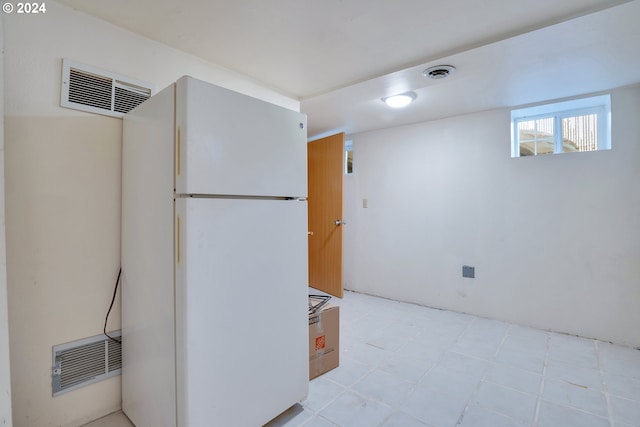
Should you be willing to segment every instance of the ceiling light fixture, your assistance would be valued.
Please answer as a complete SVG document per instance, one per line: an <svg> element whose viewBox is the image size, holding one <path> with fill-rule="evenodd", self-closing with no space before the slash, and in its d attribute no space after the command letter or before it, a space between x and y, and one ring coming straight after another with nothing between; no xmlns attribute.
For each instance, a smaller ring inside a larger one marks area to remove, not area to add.
<svg viewBox="0 0 640 427"><path fill-rule="evenodd" d="M425 77L433 79L440 79L445 78L449 76L455 72L456 68L450 65L439 65L431 67L424 70L422 74Z"/></svg>
<svg viewBox="0 0 640 427"><path fill-rule="evenodd" d="M400 108L404 107L408 105L417 98L417 94L414 92L407 92L400 94L391 96L383 98L382 99L387 105L393 108Z"/></svg>

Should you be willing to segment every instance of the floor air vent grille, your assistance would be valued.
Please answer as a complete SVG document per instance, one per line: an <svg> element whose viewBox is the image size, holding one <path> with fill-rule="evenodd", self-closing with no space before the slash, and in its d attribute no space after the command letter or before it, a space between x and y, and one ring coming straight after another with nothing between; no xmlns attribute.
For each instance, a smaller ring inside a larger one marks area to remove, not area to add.
<svg viewBox="0 0 640 427"><path fill-rule="evenodd" d="M120 117L142 103L153 94L149 84L129 78L64 59L63 64L61 88L61 106L68 108L111 116Z"/></svg>
<svg viewBox="0 0 640 427"><path fill-rule="evenodd" d="M53 394L55 396L120 374L122 362L121 355L121 344L102 335L93 337L53 347L53 374L52 378ZM119 339L120 331L109 333L113 337Z"/></svg>

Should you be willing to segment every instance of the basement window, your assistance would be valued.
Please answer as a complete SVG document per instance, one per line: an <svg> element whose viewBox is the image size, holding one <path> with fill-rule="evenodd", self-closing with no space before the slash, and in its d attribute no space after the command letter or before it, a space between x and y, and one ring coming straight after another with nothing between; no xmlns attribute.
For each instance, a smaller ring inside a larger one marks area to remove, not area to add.
<svg viewBox="0 0 640 427"><path fill-rule="evenodd" d="M511 111L512 157L537 156L541 155L606 150L611 149L610 126L611 117L610 104L610 94L555 103L544 104Z"/></svg>

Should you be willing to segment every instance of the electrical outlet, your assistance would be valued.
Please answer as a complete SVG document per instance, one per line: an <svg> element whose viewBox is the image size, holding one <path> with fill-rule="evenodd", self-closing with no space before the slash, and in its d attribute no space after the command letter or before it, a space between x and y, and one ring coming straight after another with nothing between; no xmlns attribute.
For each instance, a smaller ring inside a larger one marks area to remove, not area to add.
<svg viewBox="0 0 640 427"><path fill-rule="evenodd" d="M462 268L462 276L466 278L475 278L475 267L471 266L463 265Z"/></svg>

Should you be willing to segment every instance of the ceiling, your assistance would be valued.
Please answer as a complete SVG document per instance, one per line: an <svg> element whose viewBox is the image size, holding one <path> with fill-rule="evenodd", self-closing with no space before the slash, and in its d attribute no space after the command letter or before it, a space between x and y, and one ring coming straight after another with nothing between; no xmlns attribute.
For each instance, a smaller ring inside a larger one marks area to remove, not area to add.
<svg viewBox="0 0 640 427"><path fill-rule="evenodd" d="M170 0L57 0L62 3L173 47L257 79L274 89L301 101L301 110L308 115L309 136L338 131L353 133L446 117L470 112L573 96L640 82L640 0L393 0ZM391 110L380 101L383 96L414 90L418 96L414 103L402 110ZM420 75L428 65L453 64L458 70L445 80L429 80Z"/></svg>

